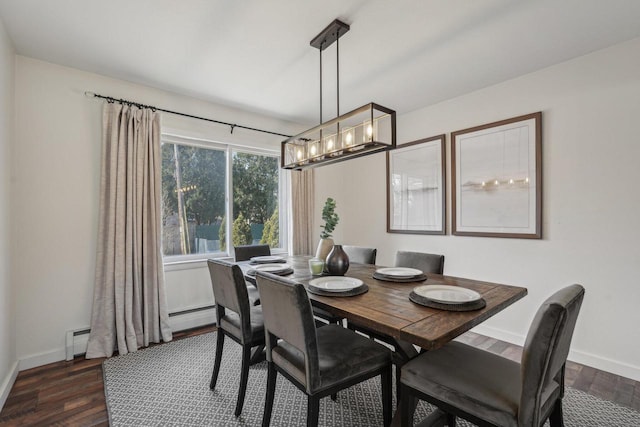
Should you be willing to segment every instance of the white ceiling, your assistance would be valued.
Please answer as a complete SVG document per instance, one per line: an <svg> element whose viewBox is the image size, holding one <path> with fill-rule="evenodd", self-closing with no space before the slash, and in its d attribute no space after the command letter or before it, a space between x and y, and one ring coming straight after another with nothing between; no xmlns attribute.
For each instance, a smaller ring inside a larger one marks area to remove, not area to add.
<svg viewBox="0 0 640 427"><path fill-rule="evenodd" d="M336 17L351 25L351 30L340 39L340 81L341 113L372 101L403 113L448 99L633 38L640 36L640 0L320 0L0 0L0 14L19 54L257 112L304 123L317 123L319 112L319 51L309 45L310 40ZM335 116L335 43L324 53L325 119Z"/></svg>

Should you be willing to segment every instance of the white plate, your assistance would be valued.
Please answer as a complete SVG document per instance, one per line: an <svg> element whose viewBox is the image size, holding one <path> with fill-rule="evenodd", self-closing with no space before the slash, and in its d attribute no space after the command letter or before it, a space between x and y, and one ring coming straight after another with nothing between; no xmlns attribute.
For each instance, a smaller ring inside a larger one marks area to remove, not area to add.
<svg viewBox="0 0 640 427"><path fill-rule="evenodd" d="M417 294L433 301L448 304L459 304L471 302L481 299L481 295L475 291L465 288L453 286L441 285L424 285L414 288L413 291Z"/></svg>
<svg viewBox="0 0 640 427"><path fill-rule="evenodd" d="M309 281L309 285L313 286L319 289L330 292L346 292L357 288L363 285L362 281L358 279L349 277L333 276L328 277L323 277L315 279Z"/></svg>
<svg viewBox="0 0 640 427"><path fill-rule="evenodd" d="M280 256L258 256L250 258L250 261L261 263L272 263L277 261L281 261L284 259Z"/></svg>
<svg viewBox="0 0 640 427"><path fill-rule="evenodd" d="M423 271L417 269L401 267L390 267L388 268L381 268L376 270L376 273L391 277L404 278L411 278L423 274Z"/></svg>
<svg viewBox="0 0 640 427"><path fill-rule="evenodd" d="M263 264L255 266L254 270L259 271L265 272L274 273L287 270L291 268L289 264L286 264L278 263L276 264Z"/></svg>

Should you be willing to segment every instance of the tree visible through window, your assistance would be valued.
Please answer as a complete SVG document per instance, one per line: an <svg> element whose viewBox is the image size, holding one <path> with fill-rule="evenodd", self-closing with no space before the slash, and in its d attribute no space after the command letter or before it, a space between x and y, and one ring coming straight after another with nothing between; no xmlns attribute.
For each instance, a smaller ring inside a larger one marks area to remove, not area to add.
<svg viewBox="0 0 640 427"><path fill-rule="evenodd" d="M226 221L230 206L226 206L227 154L232 156L231 178L232 182L232 195L227 199L233 202L233 216L231 241L234 246L247 244L268 243L272 248L280 247L278 204L279 188L279 177L278 158L255 153L231 152L229 148L205 148L164 142L162 146L162 202L164 255L185 255L226 251Z"/></svg>

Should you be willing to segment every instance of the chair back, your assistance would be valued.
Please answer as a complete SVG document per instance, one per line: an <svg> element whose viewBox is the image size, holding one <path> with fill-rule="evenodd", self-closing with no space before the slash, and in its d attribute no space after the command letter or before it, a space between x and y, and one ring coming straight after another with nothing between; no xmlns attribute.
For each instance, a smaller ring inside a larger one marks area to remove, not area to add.
<svg viewBox="0 0 640 427"><path fill-rule="evenodd" d="M272 361L272 350L277 344L278 337L304 354L306 383L307 390L316 389L320 384L319 372L317 339L312 307L305 289L303 285L269 273L258 272L256 276L258 288L260 293L265 329L267 352L267 360Z"/></svg>
<svg viewBox="0 0 640 427"><path fill-rule="evenodd" d="M405 267L418 269L426 273L439 274L443 274L444 266L444 255L433 254L407 251L398 251L396 255L395 266L398 267Z"/></svg>
<svg viewBox="0 0 640 427"><path fill-rule="evenodd" d="M271 255L270 247L267 243L262 245L246 245L238 246L234 247L235 259L236 262L245 261L249 260L253 257L260 256L267 256Z"/></svg>
<svg viewBox="0 0 640 427"><path fill-rule="evenodd" d="M357 263L366 264L370 264L374 265L376 261L377 252L376 248L361 247L357 246L343 245L343 249L348 256L350 262Z"/></svg>
<svg viewBox="0 0 640 427"><path fill-rule="evenodd" d="M576 322L584 296L585 290L581 285L575 284L559 290L546 300L538 310L527 335L521 362L522 383L522 391L518 416L520 425L541 425L541 420L546 415L541 413L549 396L551 390L558 386L562 387L560 391L562 397L564 382L564 366L566 362Z"/></svg>
<svg viewBox="0 0 640 427"><path fill-rule="evenodd" d="M250 317L250 309L247 288L243 273L239 266L232 263L220 260L209 259L207 262L210 274L216 306L216 312L217 324L220 325L220 320L225 314L225 309L231 310L239 315L242 332L247 340L251 334Z"/></svg>

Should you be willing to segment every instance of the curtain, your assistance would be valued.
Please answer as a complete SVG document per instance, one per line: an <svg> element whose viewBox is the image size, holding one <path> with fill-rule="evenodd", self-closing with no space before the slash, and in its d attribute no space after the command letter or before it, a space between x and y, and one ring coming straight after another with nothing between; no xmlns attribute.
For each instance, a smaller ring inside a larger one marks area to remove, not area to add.
<svg viewBox="0 0 640 427"><path fill-rule="evenodd" d="M292 201L292 255L303 255L315 253L315 249L312 247L313 243L314 194L314 181L313 169L297 171L291 171Z"/></svg>
<svg viewBox="0 0 640 427"><path fill-rule="evenodd" d="M161 240L161 170L160 115L154 111L115 103L105 103L103 109L103 134L98 239L91 329L86 358L112 356L116 344L120 354L131 352L152 342L171 341L172 335L169 326L164 281Z"/></svg>

